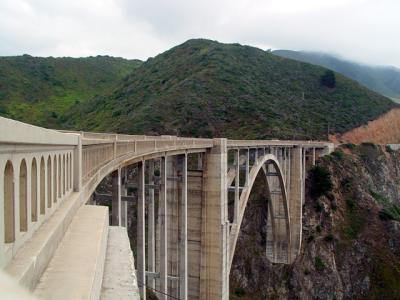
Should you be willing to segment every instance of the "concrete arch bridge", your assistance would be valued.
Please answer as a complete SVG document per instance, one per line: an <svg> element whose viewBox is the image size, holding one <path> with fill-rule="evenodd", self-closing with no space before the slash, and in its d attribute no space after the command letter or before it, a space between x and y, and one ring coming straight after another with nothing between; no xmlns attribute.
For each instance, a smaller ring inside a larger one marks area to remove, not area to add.
<svg viewBox="0 0 400 300"><path fill-rule="evenodd" d="M331 152L334 146L327 142L305 141L202 139L166 136L121 135L116 134L56 131L33 126L0 117L0 266L36 296L45 299L112 299L112 295L134 296L130 282L124 285L120 277L132 256L130 250L118 249L122 254L113 256L113 247L128 247L126 231L133 221L137 231L135 244L132 249L136 256L135 267L141 297L145 299L147 291L151 290L161 299L229 299L229 275L242 220L255 179L261 171L268 193L267 241L265 247L265 254L271 262L289 264L296 258L301 246L302 206L304 199L304 185L307 166L315 163L316 158ZM106 197L95 189L107 177L112 193ZM108 207L94 205L103 198L111 198L110 213ZM128 217L127 211L134 206L136 213L135 219ZM118 243L118 235L126 241Z"/></svg>

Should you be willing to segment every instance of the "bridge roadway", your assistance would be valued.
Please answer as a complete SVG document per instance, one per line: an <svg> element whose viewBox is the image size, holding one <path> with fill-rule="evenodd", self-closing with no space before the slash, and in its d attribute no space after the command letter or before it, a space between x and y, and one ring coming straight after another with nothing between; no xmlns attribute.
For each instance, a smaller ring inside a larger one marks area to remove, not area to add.
<svg viewBox="0 0 400 300"><path fill-rule="evenodd" d="M302 205L304 200L304 187L306 170L320 156L330 153L334 146L329 142L309 141L201 139L170 136L154 136L58 131L41 128L0 117L0 200L0 266L13 276L23 285L34 290L52 258L74 216L82 205L96 204L94 193L98 185L106 178L111 178L111 225L129 227L131 222L136 222L136 267L141 297L145 299L146 291L142 284L146 283L148 288L156 290L159 299L167 299L167 294L180 299L229 299L229 275L237 241L247 202L257 175L262 171L268 204L268 213L265 254L271 262L290 264L299 252L301 244ZM31 245L41 235L47 239L33 251ZM133 220L127 217L127 209L134 209L137 217ZM27 250L34 259L22 259ZM124 198L133 200L131 205Z"/></svg>

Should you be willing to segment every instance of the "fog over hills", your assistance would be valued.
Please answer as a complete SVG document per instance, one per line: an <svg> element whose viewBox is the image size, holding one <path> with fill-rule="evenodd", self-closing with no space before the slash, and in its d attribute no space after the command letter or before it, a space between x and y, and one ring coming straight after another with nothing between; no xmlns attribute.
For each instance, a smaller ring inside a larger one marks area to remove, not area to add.
<svg viewBox="0 0 400 300"><path fill-rule="evenodd" d="M370 89L400 102L400 69L389 66L373 66L355 62L329 54L318 52L295 51L289 50L275 50L273 53L280 56L325 67L342 74L352 79L357 81Z"/></svg>

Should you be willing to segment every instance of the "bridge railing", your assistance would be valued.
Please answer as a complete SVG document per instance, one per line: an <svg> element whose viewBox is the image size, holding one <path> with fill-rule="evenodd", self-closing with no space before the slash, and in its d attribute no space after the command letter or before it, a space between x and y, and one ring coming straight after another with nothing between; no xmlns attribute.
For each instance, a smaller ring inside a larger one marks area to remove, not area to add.
<svg viewBox="0 0 400 300"><path fill-rule="evenodd" d="M322 148L333 147L333 143L328 142L324 141L302 141L300 140L296 141L274 140L228 140L227 143L228 148L247 147L253 147L276 146L301 146L307 148Z"/></svg>
<svg viewBox="0 0 400 300"><path fill-rule="evenodd" d="M205 148L212 147L213 143L212 139L207 139L185 138L173 136L148 136L130 135L108 134L101 134L80 132L79 134L83 137L82 142L82 174L83 182L85 182L95 174L102 166L115 159L128 154L136 156L158 152L187 148Z"/></svg>
<svg viewBox="0 0 400 300"><path fill-rule="evenodd" d="M75 150L79 142L79 136L74 134L65 134L7 119L0 117L0 266L4 266L10 261L17 251L48 218L52 215L63 200L73 191Z"/></svg>
<svg viewBox="0 0 400 300"><path fill-rule="evenodd" d="M102 143L98 144L82 145L82 178L84 182L95 174L99 167L110 161L114 158L114 143Z"/></svg>

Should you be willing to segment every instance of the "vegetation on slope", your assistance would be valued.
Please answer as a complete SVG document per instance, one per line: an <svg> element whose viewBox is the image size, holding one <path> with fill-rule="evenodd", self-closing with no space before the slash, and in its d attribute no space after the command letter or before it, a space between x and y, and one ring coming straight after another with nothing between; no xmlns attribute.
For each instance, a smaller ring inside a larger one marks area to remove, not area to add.
<svg viewBox="0 0 400 300"><path fill-rule="evenodd" d="M111 96L98 97L80 105L76 105L67 118L66 126L77 129L117 131L126 133L171 134L210 137L223 136L233 138L267 138L308 139L327 138L328 125L332 131L344 132L377 117L396 105L389 100L336 73L336 88L331 88L321 85L321 77L327 69L280 57L256 48L234 44L223 44L207 40L198 39L188 41L143 63L138 69L125 78Z"/></svg>
<svg viewBox="0 0 400 300"><path fill-rule="evenodd" d="M341 135L330 136L331 140L336 142L338 141L342 143L351 143L358 144L364 142L372 142L378 144L396 144L400 143L400 108L395 108L376 119L371 121L367 124L360 127L355 128Z"/></svg>
<svg viewBox="0 0 400 300"><path fill-rule="evenodd" d="M46 58L24 55L13 57L0 57L0 115L33 124L49 127L57 127L60 122L60 116L74 104L85 102L96 95L107 93L125 76L141 63L137 60L130 60L105 56L82 58L56 58L50 57Z"/></svg>
<svg viewBox="0 0 400 300"><path fill-rule="evenodd" d="M392 67L378 67L363 65L353 62L338 58L334 56L322 53L284 50L277 50L272 52L277 55L325 67L342 74L347 77L357 81L370 89L388 97L392 98L399 103L400 93L400 69Z"/></svg>

